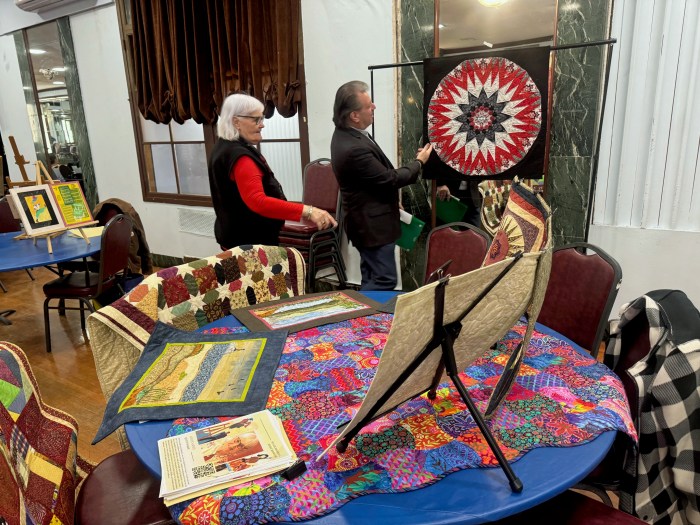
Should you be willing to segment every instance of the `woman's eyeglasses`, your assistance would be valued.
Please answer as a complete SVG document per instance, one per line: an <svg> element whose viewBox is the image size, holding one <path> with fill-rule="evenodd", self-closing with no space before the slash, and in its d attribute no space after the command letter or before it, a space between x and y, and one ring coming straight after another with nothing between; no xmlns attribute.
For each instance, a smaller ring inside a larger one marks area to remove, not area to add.
<svg viewBox="0 0 700 525"><path fill-rule="evenodd" d="M241 115L233 115L236 117L241 118L245 118L250 119L254 121L256 125L260 125L264 120L264 116L256 117L257 116Z"/></svg>

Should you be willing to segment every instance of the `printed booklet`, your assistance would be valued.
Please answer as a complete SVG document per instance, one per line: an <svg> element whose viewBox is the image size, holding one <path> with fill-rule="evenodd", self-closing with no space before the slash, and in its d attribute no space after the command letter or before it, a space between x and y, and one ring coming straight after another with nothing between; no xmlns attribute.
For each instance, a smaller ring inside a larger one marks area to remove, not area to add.
<svg viewBox="0 0 700 525"><path fill-rule="evenodd" d="M295 463L297 459L280 420L267 409L245 416L236 418L158 441L162 477L160 494L167 506L220 489L254 480L283 470Z"/></svg>

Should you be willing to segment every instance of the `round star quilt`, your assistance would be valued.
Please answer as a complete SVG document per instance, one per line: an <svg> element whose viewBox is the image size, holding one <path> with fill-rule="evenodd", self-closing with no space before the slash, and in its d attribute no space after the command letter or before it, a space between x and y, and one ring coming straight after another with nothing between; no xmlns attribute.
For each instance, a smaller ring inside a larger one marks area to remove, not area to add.
<svg viewBox="0 0 700 525"><path fill-rule="evenodd" d="M461 174L469 176L491 176L500 174L522 161L533 146L543 124L543 98L536 84L527 71L514 62L502 57L487 57L462 61L443 77L432 95L427 110L428 138L441 161Z"/></svg>

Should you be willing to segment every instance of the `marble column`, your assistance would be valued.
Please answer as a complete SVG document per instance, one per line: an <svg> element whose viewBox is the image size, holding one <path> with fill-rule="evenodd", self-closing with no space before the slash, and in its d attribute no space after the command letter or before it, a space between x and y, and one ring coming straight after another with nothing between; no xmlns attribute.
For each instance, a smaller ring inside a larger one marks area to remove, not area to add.
<svg viewBox="0 0 700 525"><path fill-rule="evenodd" d="M415 157L417 147L426 141L422 136L423 118L423 65L398 67L398 81L400 102L398 113L398 160L401 166ZM433 55L434 29L434 0L397 0L396 5L397 35L399 40L397 47L399 54L397 62L402 63L421 61ZM430 226L430 182L421 180L415 184L404 188L402 192L402 202L405 210L424 221L426 225L415 246L411 251L402 250L402 275L403 291L413 290L422 285L425 260L425 242Z"/></svg>
<svg viewBox="0 0 700 525"><path fill-rule="evenodd" d="M84 189L87 202L92 210L99 201L91 152L81 92L77 66L73 45L70 23L68 17L64 17L57 20L59 38L64 65L66 69L65 74L66 86L72 114L72 122L75 141L80 161L80 167L82 172Z"/></svg>
<svg viewBox="0 0 700 525"><path fill-rule="evenodd" d="M555 51L553 99L550 150L546 188L546 198L553 210L553 240L555 246L587 239L588 225L591 216L590 203L594 185L601 104L608 46L596 46ZM609 38L609 30L612 5L612 0L558 0L557 45L596 41Z"/></svg>

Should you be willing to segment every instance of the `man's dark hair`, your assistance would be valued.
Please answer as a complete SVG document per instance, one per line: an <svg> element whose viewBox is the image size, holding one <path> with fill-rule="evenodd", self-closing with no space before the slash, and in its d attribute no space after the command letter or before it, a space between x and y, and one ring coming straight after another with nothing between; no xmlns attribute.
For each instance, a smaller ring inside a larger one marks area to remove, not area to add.
<svg viewBox="0 0 700 525"><path fill-rule="evenodd" d="M361 93L368 92L369 87L365 82L359 81L351 81L344 84L337 89L333 111L333 121L336 127L344 128L348 128L348 121L350 114L354 111L358 111L362 108L357 97Z"/></svg>

